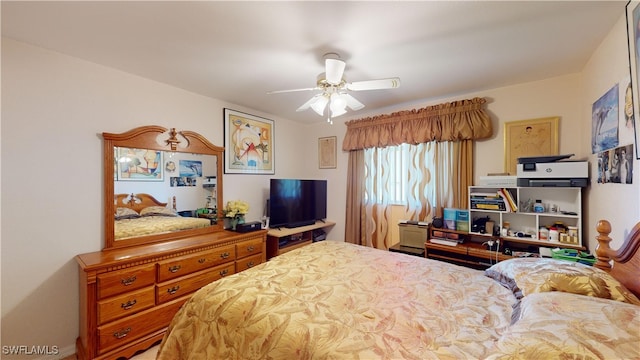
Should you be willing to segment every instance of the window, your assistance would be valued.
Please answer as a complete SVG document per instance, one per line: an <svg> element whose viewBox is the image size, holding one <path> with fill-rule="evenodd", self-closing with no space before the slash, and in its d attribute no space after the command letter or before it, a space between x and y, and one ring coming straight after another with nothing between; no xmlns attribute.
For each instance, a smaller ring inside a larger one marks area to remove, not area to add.
<svg viewBox="0 0 640 360"><path fill-rule="evenodd" d="M454 142L431 142L414 145L404 144L382 148L375 148L365 149L365 201L370 204L397 205L404 205L410 208L419 208L427 204L435 205L437 194L446 195L450 193L450 188L454 168L453 164Z"/></svg>

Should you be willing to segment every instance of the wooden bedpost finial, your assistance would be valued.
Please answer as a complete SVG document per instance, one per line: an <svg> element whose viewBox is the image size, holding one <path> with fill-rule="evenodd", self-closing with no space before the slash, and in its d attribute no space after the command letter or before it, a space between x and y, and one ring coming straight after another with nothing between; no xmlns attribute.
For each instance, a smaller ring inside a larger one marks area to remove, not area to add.
<svg viewBox="0 0 640 360"><path fill-rule="evenodd" d="M611 229L611 224L606 220L600 220L597 224L596 229L599 234L596 238L598 244L595 250L595 254L597 260L594 266L602 269L607 270L611 268L610 260L611 260L610 254L611 252L609 245L612 239L609 236Z"/></svg>

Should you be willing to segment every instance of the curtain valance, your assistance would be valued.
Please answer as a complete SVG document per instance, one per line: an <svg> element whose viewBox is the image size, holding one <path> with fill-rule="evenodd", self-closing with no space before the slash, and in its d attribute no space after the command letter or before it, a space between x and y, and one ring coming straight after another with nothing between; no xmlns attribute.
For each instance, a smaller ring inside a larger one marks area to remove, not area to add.
<svg viewBox="0 0 640 360"><path fill-rule="evenodd" d="M342 150L347 151L376 147L382 147L398 145L404 143L413 144L424 143L432 141L448 141L473 140L486 138L492 136L492 124L490 116L484 108L485 98L474 98L435 105L423 108L397 112L389 114L355 120L346 122L347 130L343 143Z"/></svg>

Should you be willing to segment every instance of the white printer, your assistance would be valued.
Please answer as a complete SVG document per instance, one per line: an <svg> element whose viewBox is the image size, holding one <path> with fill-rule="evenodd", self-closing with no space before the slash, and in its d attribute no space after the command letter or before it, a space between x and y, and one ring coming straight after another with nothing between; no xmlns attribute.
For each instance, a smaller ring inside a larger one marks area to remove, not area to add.
<svg viewBox="0 0 640 360"><path fill-rule="evenodd" d="M517 185L523 187L586 187L589 183L588 161L559 161L575 155L573 153L568 155L529 157L524 157L518 158L517 171Z"/></svg>

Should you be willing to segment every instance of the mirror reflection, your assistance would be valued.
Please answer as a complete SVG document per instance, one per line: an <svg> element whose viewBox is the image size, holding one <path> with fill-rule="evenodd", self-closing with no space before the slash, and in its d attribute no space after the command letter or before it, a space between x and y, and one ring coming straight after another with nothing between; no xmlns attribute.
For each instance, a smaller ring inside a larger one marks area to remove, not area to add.
<svg viewBox="0 0 640 360"><path fill-rule="evenodd" d="M201 228L217 224L217 156L210 155L118 147L114 147L114 187L116 211L114 227L114 241L148 235L174 231Z"/></svg>
<svg viewBox="0 0 640 360"><path fill-rule="evenodd" d="M197 237L224 230L222 221L218 221L217 211L222 207L222 158L224 149L211 143L200 134L190 131L178 131L154 125L150 125L132 129L123 133L102 133L104 150L105 248L122 247Z"/></svg>

